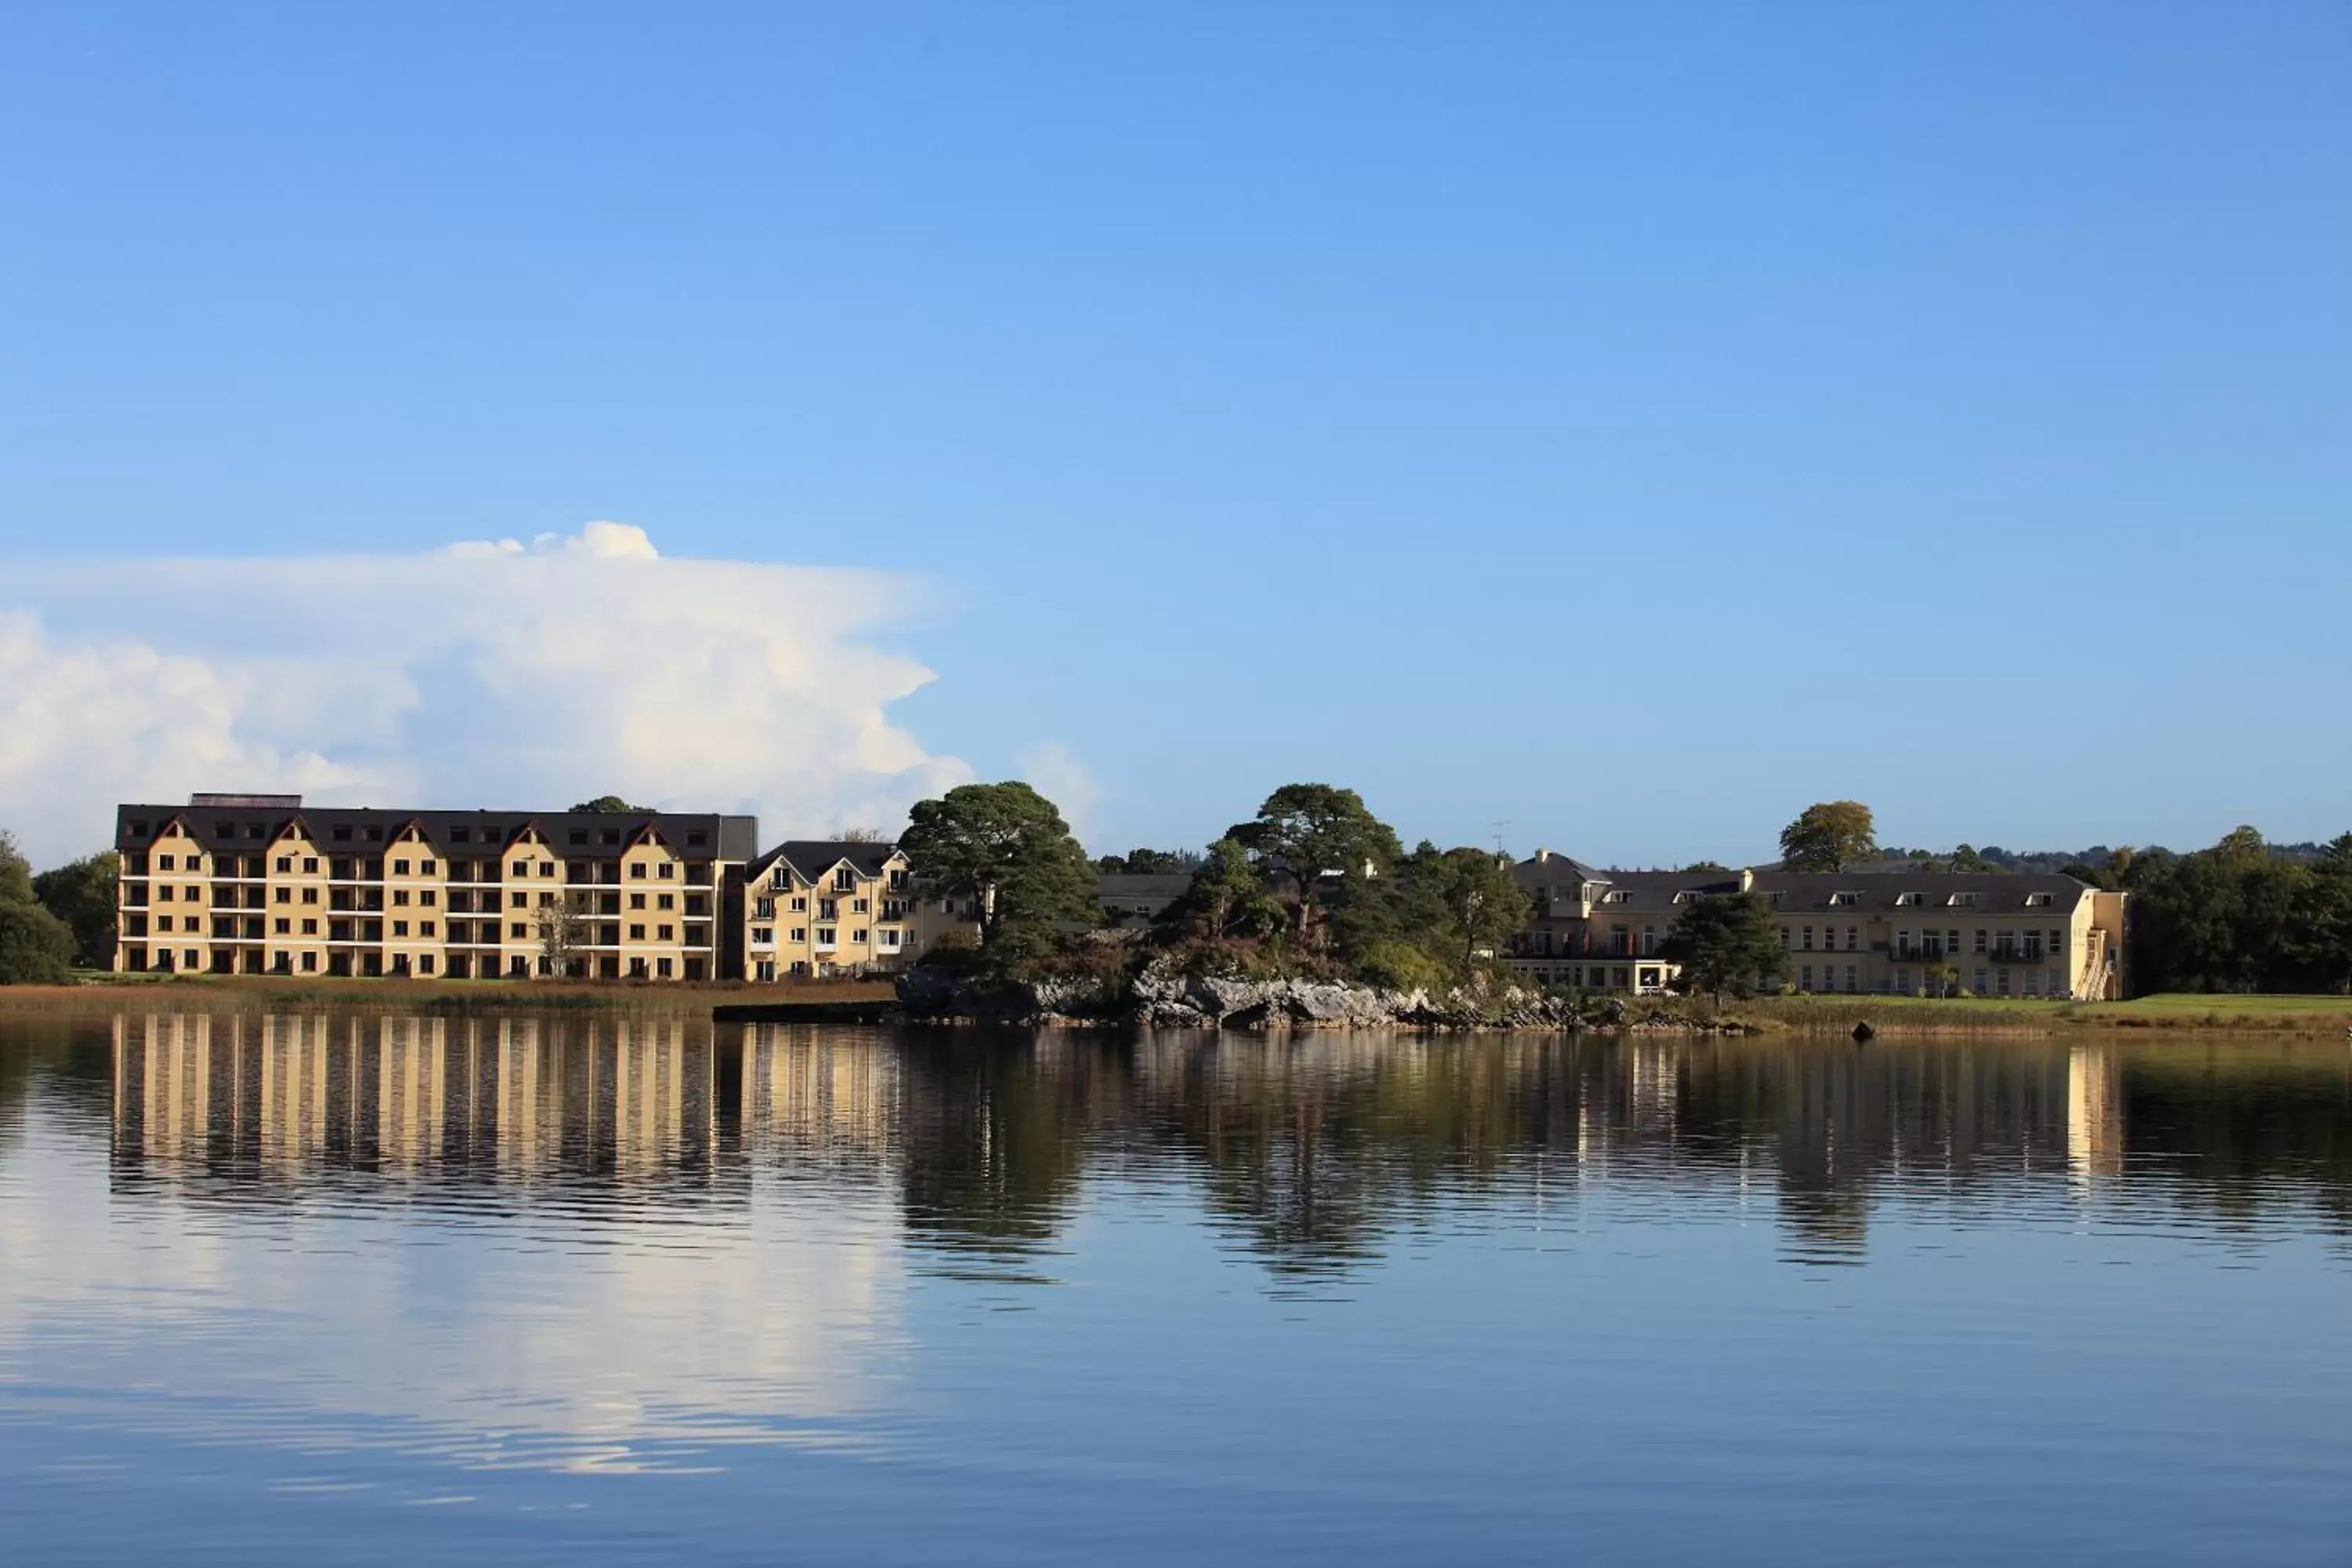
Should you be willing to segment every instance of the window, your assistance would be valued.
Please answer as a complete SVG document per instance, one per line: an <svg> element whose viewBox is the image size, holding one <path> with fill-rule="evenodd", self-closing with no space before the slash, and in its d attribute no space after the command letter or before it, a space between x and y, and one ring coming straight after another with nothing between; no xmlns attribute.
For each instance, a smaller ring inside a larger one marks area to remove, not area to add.
<svg viewBox="0 0 2352 1568"><path fill-rule="evenodd" d="M319 889L313 886L301 889L301 902L310 905L316 905L319 901Z"/></svg>
<svg viewBox="0 0 2352 1568"><path fill-rule="evenodd" d="M331 828L331 838L338 842L350 842L352 837L352 829L348 826L339 826Z"/></svg>
<svg viewBox="0 0 2352 1568"><path fill-rule="evenodd" d="M1859 992L1858 970L1855 965L1850 964L1846 966L1844 990L1850 994Z"/></svg>
<svg viewBox="0 0 2352 1568"><path fill-rule="evenodd" d="M163 853L157 856L156 862L159 870L172 870L175 868L175 857L170 853Z"/></svg>
<svg viewBox="0 0 2352 1568"><path fill-rule="evenodd" d="M1898 907L1914 907L1925 904L1928 901L1928 895L1917 892L1905 892L1898 895L1897 903Z"/></svg>
<svg viewBox="0 0 2352 1568"><path fill-rule="evenodd" d="M807 900L805 897L795 897L790 900L789 909L791 912L805 913L807 910Z"/></svg>
<svg viewBox="0 0 2352 1568"><path fill-rule="evenodd" d="M832 898L823 898L818 900L817 915L820 920L830 921L837 918L838 900Z"/></svg>
<svg viewBox="0 0 2352 1568"><path fill-rule="evenodd" d="M1814 949L1814 929L1809 925L1801 928L1801 950L1809 952ZM1809 976L1811 972L1809 967L1804 973ZM1805 988L1810 989L1809 983Z"/></svg>
<svg viewBox="0 0 2352 1568"><path fill-rule="evenodd" d="M702 830L689 830L685 837L688 846L696 847L706 847L708 840L707 832Z"/></svg>
<svg viewBox="0 0 2352 1568"><path fill-rule="evenodd" d="M1974 931L1972 950L1975 953L1981 954L1987 952L1987 931L1982 928L1978 928ZM1982 989L1980 981L1979 990Z"/></svg>
<svg viewBox="0 0 2352 1568"><path fill-rule="evenodd" d="M675 940L674 932L675 927L669 924L661 924L656 927L656 940L665 942L670 942Z"/></svg>
<svg viewBox="0 0 2352 1568"><path fill-rule="evenodd" d="M235 837L236 828L234 824L226 822L217 822L214 825L216 838L228 839Z"/></svg>
<svg viewBox="0 0 2352 1568"><path fill-rule="evenodd" d="M539 875L543 878L553 878L555 874L555 867L552 862L543 861L539 864Z"/></svg>
<svg viewBox="0 0 2352 1568"><path fill-rule="evenodd" d="M671 879L675 878L676 867L674 863L666 861L659 864L657 868L657 874L659 878L666 879Z"/></svg>
<svg viewBox="0 0 2352 1568"><path fill-rule="evenodd" d="M518 890L510 893L510 906L514 908L527 908L529 901L529 895L523 891Z"/></svg>
<svg viewBox="0 0 2352 1568"><path fill-rule="evenodd" d="M2053 953L2065 948L2067 944L2066 933L2063 931L2053 930L2048 932L2048 942L2050 948Z"/></svg>
<svg viewBox="0 0 2352 1568"><path fill-rule="evenodd" d="M1948 900L1949 907L1965 908L1972 908L1977 906L1979 896L1976 892L1959 892L1952 895Z"/></svg>
<svg viewBox="0 0 2352 1568"><path fill-rule="evenodd" d="M452 827L449 834L451 841L457 843L471 843L471 831L468 827Z"/></svg>
<svg viewBox="0 0 2352 1568"><path fill-rule="evenodd" d="M656 908L667 911L675 908L675 895L664 892L658 895L656 900Z"/></svg>
<svg viewBox="0 0 2352 1568"><path fill-rule="evenodd" d="M771 945L773 942L773 929L770 927L753 927L751 931L751 942L755 945Z"/></svg>
<svg viewBox="0 0 2352 1568"><path fill-rule="evenodd" d="M628 935L630 941L645 941L646 927L643 922L633 922L628 927Z"/></svg>
<svg viewBox="0 0 2352 1568"><path fill-rule="evenodd" d="M556 903L556 895L550 891L541 891L539 896L538 902L541 909L551 908Z"/></svg>
<svg viewBox="0 0 2352 1568"><path fill-rule="evenodd" d="M632 879L645 879L646 876L646 868L645 862L632 862L629 868L629 874Z"/></svg>
<svg viewBox="0 0 2352 1568"><path fill-rule="evenodd" d="M293 868L293 858L289 856L282 856L276 858L275 870L281 874L290 873Z"/></svg>
<svg viewBox="0 0 2352 1568"><path fill-rule="evenodd" d="M672 977L673 960L666 956L656 960L656 974L663 979Z"/></svg>
<svg viewBox="0 0 2352 1568"><path fill-rule="evenodd" d="M587 846L590 837L586 829L572 829L568 833L567 841L571 846Z"/></svg>
<svg viewBox="0 0 2352 1568"><path fill-rule="evenodd" d="M2025 899L2025 906L2029 908L2051 907L2052 901L2052 894L2044 893L2029 893Z"/></svg>
<svg viewBox="0 0 2352 1568"><path fill-rule="evenodd" d="M647 907L647 896L643 893L634 893L629 895L629 908L634 910L642 910Z"/></svg>
<svg viewBox="0 0 2352 1568"><path fill-rule="evenodd" d="M900 946L900 939L901 933L894 930L884 930L880 934L880 945L887 948L897 948Z"/></svg>
<svg viewBox="0 0 2352 1568"><path fill-rule="evenodd" d="M1859 928L1849 926L1846 931L1845 947L1848 952L1860 951Z"/></svg>
<svg viewBox="0 0 2352 1568"><path fill-rule="evenodd" d="M863 898L853 900L852 909L854 913L863 914L869 912L869 900Z"/></svg>
<svg viewBox="0 0 2352 1568"><path fill-rule="evenodd" d="M149 822L132 819L127 826L128 832L132 837L144 837L149 835Z"/></svg>
<svg viewBox="0 0 2352 1568"><path fill-rule="evenodd" d="M418 929L420 936L426 938L431 938L436 935L436 922L430 921L421 921Z"/></svg>
<svg viewBox="0 0 2352 1568"><path fill-rule="evenodd" d="M1805 965L1801 968L1800 990L1809 992L1812 990L1812 969L1811 965Z"/></svg>
<svg viewBox="0 0 2352 1568"><path fill-rule="evenodd" d="M418 968L420 973L430 974L435 972L436 963L435 955L428 953L418 956Z"/></svg>
<svg viewBox="0 0 2352 1568"><path fill-rule="evenodd" d="M383 837L383 829L380 826L373 826L366 828L365 836L369 842L381 842Z"/></svg>
<svg viewBox="0 0 2352 1568"><path fill-rule="evenodd" d="M418 864L419 874L429 876L436 874L437 868L436 860L431 859L423 859Z"/></svg>
<svg viewBox="0 0 2352 1568"><path fill-rule="evenodd" d="M300 968L307 973L316 972L318 955L312 952L305 952L301 956Z"/></svg>
<svg viewBox="0 0 2352 1568"><path fill-rule="evenodd" d="M301 922L301 935L315 936L318 931L318 921L314 918L304 918Z"/></svg>
<svg viewBox="0 0 2352 1568"><path fill-rule="evenodd" d="M526 939L529 934L529 926L522 922L510 922L510 936L514 939Z"/></svg>
<svg viewBox="0 0 2352 1568"><path fill-rule="evenodd" d="M836 945L837 931L832 927L818 927L815 935L816 944L821 947Z"/></svg>
<svg viewBox="0 0 2352 1568"><path fill-rule="evenodd" d="M404 858L397 858L393 861L392 867L394 874L399 876L405 876L410 874L410 862Z"/></svg>
<svg viewBox="0 0 2352 1568"><path fill-rule="evenodd" d="M755 900L754 913L759 919L772 919L776 911L776 903L774 898L762 898Z"/></svg>
<svg viewBox="0 0 2352 1568"><path fill-rule="evenodd" d="M174 890L172 885L165 884L157 887L154 890L155 897L160 901L171 901L174 896Z"/></svg>
<svg viewBox="0 0 2352 1568"><path fill-rule="evenodd" d="M862 945L866 943L868 939L868 932L864 927L854 930L851 938L853 944Z"/></svg>
<svg viewBox="0 0 2352 1568"><path fill-rule="evenodd" d="M418 894L418 903L425 907L435 907L437 903L437 891L430 889L421 890Z"/></svg>
<svg viewBox="0 0 2352 1568"><path fill-rule="evenodd" d="M511 867L511 875L516 878L525 878L529 876L530 863L526 860L516 860Z"/></svg>
<svg viewBox="0 0 2352 1568"><path fill-rule="evenodd" d="M409 893L407 889L394 889L392 896L393 902L395 907L406 907L409 902Z"/></svg>
<svg viewBox="0 0 2352 1568"><path fill-rule="evenodd" d="M409 933L408 921L397 920L392 922L392 934L396 938L405 938Z"/></svg>
<svg viewBox="0 0 2352 1568"><path fill-rule="evenodd" d="M806 928L791 928L789 937L789 941L793 943L797 944L805 942L807 939Z"/></svg>
<svg viewBox="0 0 2352 1568"><path fill-rule="evenodd" d="M1961 932L1957 930L1951 930L1947 931L1947 952L1956 955L1961 951Z"/></svg>

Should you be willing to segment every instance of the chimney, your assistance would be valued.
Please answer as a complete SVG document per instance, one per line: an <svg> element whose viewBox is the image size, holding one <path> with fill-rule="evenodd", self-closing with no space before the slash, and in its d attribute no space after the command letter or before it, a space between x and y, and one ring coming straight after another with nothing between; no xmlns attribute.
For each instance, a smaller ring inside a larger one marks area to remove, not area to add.
<svg viewBox="0 0 2352 1568"><path fill-rule="evenodd" d="M1550 857L1550 853L1548 848L1539 847L1536 850L1535 858L1538 864L1548 863Z"/></svg>
<svg viewBox="0 0 2352 1568"><path fill-rule="evenodd" d="M1755 875L1752 868L1743 867L1739 873L1739 890L1743 894L1752 891L1755 880Z"/></svg>

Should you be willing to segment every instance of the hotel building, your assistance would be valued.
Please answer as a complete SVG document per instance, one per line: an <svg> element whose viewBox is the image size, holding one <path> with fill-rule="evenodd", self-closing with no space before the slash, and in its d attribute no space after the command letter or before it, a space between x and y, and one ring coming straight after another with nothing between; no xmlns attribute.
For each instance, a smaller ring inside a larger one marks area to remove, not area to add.
<svg viewBox="0 0 2352 1568"><path fill-rule="evenodd" d="M1514 867L1515 878L1535 905L1530 925L1514 942L1508 957L1514 970L1537 983L1601 991L1648 993L1664 990L1678 971L1664 955L1665 941L1684 906L1704 897L1752 892L1769 901L1787 957L1774 982L1802 993L1979 994L2104 1000L2123 995L2124 894L2102 891L2064 875L1943 873L1904 870L1818 874L1762 870L1720 873L1596 870L1570 858L1542 850Z"/></svg>
<svg viewBox="0 0 2352 1568"><path fill-rule="evenodd" d="M725 916L744 864L756 854L756 817L699 814L404 811L303 806L300 796L194 795L187 805L120 805L117 969L227 974L704 980L740 973L740 928Z"/></svg>
<svg viewBox="0 0 2352 1568"><path fill-rule="evenodd" d="M977 920L968 901L918 894L906 855L894 845L876 842L816 840L786 842L756 858L742 871L741 974L753 982L897 970L950 931L977 931Z"/></svg>

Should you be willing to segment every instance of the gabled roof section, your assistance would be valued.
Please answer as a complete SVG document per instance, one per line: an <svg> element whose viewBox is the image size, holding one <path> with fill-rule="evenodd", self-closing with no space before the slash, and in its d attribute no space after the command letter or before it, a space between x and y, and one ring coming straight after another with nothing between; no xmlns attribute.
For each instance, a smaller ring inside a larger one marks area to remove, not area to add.
<svg viewBox="0 0 2352 1568"><path fill-rule="evenodd" d="M803 880L814 885L830 876L835 868L846 861L861 877L880 879L895 860L903 863L905 857L895 843L817 840L793 840L780 844L747 868L747 878L763 873L775 860L782 859Z"/></svg>

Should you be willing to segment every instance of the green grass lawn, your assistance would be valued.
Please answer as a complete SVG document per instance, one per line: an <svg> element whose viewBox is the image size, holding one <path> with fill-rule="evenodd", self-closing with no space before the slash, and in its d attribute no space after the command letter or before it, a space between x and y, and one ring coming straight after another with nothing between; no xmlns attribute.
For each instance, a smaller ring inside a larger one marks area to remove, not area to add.
<svg viewBox="0 0 2352 1568"><path fill-rule="evenodd" d="M2198 994L2163 994L2119 1003L2086 1005L2083 1011L2094 1016L2203 1017L2215 1016L2223 1018L2291 1016L2342 1016L2352 1022L2352 997L2338 995Z"/></svg>

